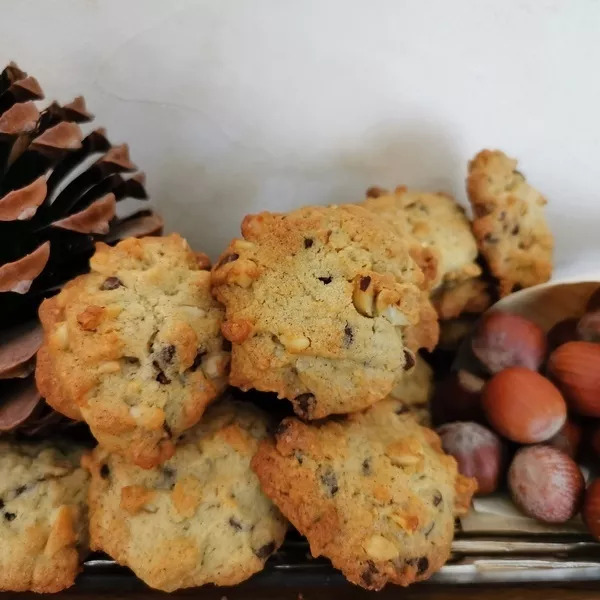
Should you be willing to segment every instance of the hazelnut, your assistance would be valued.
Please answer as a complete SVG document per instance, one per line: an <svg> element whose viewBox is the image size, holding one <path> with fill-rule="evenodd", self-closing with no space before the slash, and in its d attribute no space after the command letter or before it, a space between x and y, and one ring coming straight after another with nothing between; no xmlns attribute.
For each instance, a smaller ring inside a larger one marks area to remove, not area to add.
<svg viewBox="0 0 600 600"><path fill-rule="evenodd" d="M577 325L577 335L580 340L597 343L600 342L600 310L586 313L579 321Z"/></svg>
<svg viewBox="0 0 600 600"><path fill-rule="evenodd" d="M564 393L566 399L573 411L584 416L600 417L600 345L590 342L576 341L564 344L552 352L548 364L548 372Z"/></svg>
<svg viewBox="0 0 600 600"><path fill-rule="evenodd" d="M582 436L582 431L580 426L571 419L568 418L561 429L551 438L546 442L550 445L568 454L571 458L575 458L577 455L580 447Z"/></svg>
<svg viewBox="0 0 600 600"><path fill-rule="evenodd" d="M458 464L458 470L463 475L476 478L478 484L477 495L485 495L495 492L503 473L505 454L503 444L497 435L482 425L472 422L456 422L446 424L436 430L441 439L444 451L454 457Z"/></svg>
<svg viewBox="0 0 600 600"><path fill-rule="evenodd" d="M481 391L485 383L483 379L464 370L459 370L458 372L450 374L446 379L437 385L431 403L431 411L433 423L440 425L444 423L455 421L467 421L486 422L481 405Z"/></svg>
<svg viewBox="0 0 600 600"><path fill-rule="evenodd" d="M521 366L533 370L538 370L545 357L547 347L545 335L541 328L533 322L518 315L501 312L494 312L483 318L477 327L471 342L473 353L493 375L508 367Z"/></svg>
<svg viewBox="0 0 600 600"><path fill-rule="evenodd" d="M546 441L557 433L565 422L567 414L566 404L559 390L546 378L534 371L521 367L511 367L495 375L485 386L482 396L482 406L489 422L496 431L513 441L526 444Z"/></svg>
<svg viewBox="0 0 600 600"><path fill-rule="evenodd" d="M600 541L600 479L595 479L588 487L585 493L584 501L582 511L582 517L591 535Z"/></svg>
<svg viewBox="0 0 600 600"><path fill-rule="evenodd" d="M564 523L575 515L579 508L585 484L583 475L575 461L562 451L547 445L538 445L519 449L513 460L508 473L509 488L514 501L526 514L541 521L552 523Z"/></svg>

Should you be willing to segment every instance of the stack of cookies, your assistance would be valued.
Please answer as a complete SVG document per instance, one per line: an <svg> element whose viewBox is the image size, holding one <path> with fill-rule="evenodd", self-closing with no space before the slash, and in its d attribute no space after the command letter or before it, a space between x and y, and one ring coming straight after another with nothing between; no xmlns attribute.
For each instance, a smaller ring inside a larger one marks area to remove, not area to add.
<svg viewBox="0 0 600 600"><path fill-rule="evenodd" d="M290 523L307 539L313 556L326 556L351 582L374 591L389 582L404 585L430 577L449 558L455 517L467 511L476 483L458 473L455 460L443 452L437 434L420 424L431 390L432 371L420 352L436 348L440 321L484 310L495 296L543 280L552 249L539 214L543 199L534 193L504 154L484 151L470 165L469 188L477 220L472 224L449 196L398 189L392 193L372 188L363 204L302 208L286 214L261 213L244 218L241 238L233 240L211 270L207 256L194 252L178 234L157 238L128 239L112 247L99 243L88 273L73 280L39 309L45 337L38 355L36 377L39 390L53 408L72 419L85 421L98 444L91 452L51 442L41 445L4 444L0 458L0 589L55 591L72 584L87 549L102 551L133 570L147 585L167 591L207 584L236 585L260 570L283 542ZM273 395L260 409L251 399L259 392ZM288 417L275 419L277 405L288 409ZM252 394L233 397L233 388ZM484 273L482 254L491 271Z"/></svg>

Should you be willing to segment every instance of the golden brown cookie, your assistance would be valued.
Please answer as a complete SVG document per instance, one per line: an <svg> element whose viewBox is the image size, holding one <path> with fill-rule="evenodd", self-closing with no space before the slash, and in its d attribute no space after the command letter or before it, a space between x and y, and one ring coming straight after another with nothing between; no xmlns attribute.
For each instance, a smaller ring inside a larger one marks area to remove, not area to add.
<svg viewBox="0 0 600 600"><path fill-rule="evenodd" d="M425 274L435 307L442 319L452 318L463 312L481 312L490 304L486 286L481 278L481 269L476 261L478 253L477 245L464 209L448 194L417 191L401 186L391 192L378 188L371 188L363 205L392 224L401 237L411 241L413 256Z"/></svg>
<svg viewBox="0 0 600 600"><path fill-rule="evenodd" d="M436 314L421 290L423 275L409 254L409 249L389 225L368 210L356 205L308 207L286 214L263 213L246 217L242 225L243 239L233 240L212 271L215 296L226 306L226 318L221 331L233 343L230 383L244 390L253 388L277 393L279 397L290 399L298 415L310 419L359 410L385 397L392 388L396 374L406 364L405 351L436 344L438 333Z"/></svg>
<svg viewBox="0 0 600 600"><path fill-rule="evenodd" d="M144 470L128 463L122 457L97 448L85 463L92 475L89 498L91 542L92 549L106 552L122 565L127 565L148 585L168 592L211 583L218 585L236 585L261 570L269 557L282 544L288 524L275 506L261 491L257 477L249 466L260 440L266 437L269 422L265 414L247 403L222 400L209 408L200 424L184 433L178 442L174 456L163 465L150 470Z"/></svg>
<svg viewBox="0 0 600 600"><path fill-rule="evenodd" d="M467 190L474 214L473 230L481 252L487 261L491 272L499 281L500 296L504 296L518 289L529 287L547 281L552 273L553 238L546 220L544 208L546 200L538 191L528 184L524 176L516 168L518 162L499 151L482 150L469 164Z"/></svg>
<svg viewBox="0 0 600 600"><path fill-rule="evenodd" d="M88 550L88 531L86 497L89 478L87 472L79 466L81 450L63 443L30 443L0 442L0 591L51 593L60 591L71 586L80 570L80 563Z"/></svg>
<svg viewBox="0 0 600 600"><path fill-rule="evenodd" d="M442 566L449 556L456 515L466 511L476 484L474 480L458 475L455 459L443 453L438 436L432 431L417 425L400 401L385 400L364 411L319 424L306 424L294 418L283 420L276 434L276 440L263 442L251 463L264 490L302 535L307 536L313 557L324 555L352 582L368 589L379 590L388 582L404 585L427 578Z"/></svg>
<svg viewBox="0 0 600 600"><path fill-rule="evenodd" d="M85 420L100 443L108 449L122 454L140 466L148 468L161 463L173 454L173 439L200 420L205 408L225 386L229 355L220 332L223 311L210 294L210 274L205 255L195 255L182 237L175 235L161 238L127 239L113 248L100 243L90 262L91 272L72 281L56 296L42 304L39 313L45 333L44 343L38 354L36 377L39 389L51 406L71 418Z"/></svg>

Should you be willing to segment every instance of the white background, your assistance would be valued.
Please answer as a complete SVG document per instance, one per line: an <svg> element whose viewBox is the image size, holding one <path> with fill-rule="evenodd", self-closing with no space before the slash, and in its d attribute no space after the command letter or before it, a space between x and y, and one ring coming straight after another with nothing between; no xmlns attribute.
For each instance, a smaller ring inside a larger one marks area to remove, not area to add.
<svg viewBox="0 0 600 600"><path fill-rule="evenodd" d="M98 123L106 126L113 142L129 141L133 160L148 173L149 190L171 227L182 232L199 248L215 255L237 231L243 214L264 209L282 209L308 203L357 201L367 186L404 184L447 190L464 202L464 179L467 160L482 147L498 147L520 159L520 168L550 199L550 217L557 236L557 260L564 265L590 248L599 249L600 187L600 2L591 0L147 0L0 0L0 63L11 59L39 79L49 97L65 101L83 93Z"/></svg>

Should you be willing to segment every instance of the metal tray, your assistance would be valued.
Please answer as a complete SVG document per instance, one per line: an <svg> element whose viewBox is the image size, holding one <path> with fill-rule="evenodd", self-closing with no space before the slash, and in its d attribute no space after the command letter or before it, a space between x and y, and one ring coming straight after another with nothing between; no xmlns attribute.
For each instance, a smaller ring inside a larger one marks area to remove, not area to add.
<svg viewBox="0 0 600 600"><path fill-rule="evenodd" d="M505 536L499 537L468 535L459 533L453 543L451 558L443 568L426 582L418 585L458 585L526 583L579 582L600 581L600 545L587 536L562 535L548 536ZM282 587L295 588L344 586L349 585L341 574L326 560L310 558L308 545L302 538L291 536L276 555L269 560L264 571L253 577L250 583L254 589L262 587ZM144 585L128 569L121 567L106 557L97 554L86 561L76 586L81 590L108 591L129 591L142 589Z"/></svg>

